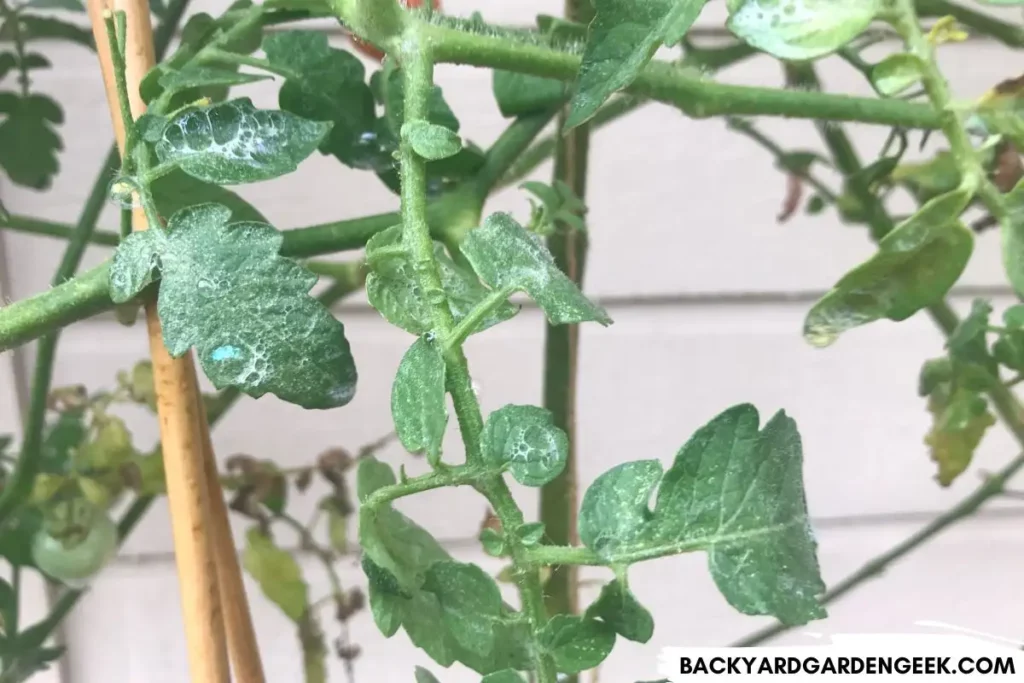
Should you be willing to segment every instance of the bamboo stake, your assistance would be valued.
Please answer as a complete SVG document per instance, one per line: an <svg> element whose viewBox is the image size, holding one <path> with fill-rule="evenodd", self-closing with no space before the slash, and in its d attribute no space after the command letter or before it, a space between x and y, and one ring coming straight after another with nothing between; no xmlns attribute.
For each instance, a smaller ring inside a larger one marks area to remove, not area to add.
<svg viewBox="0 0 1024 683"><path fill-rule="evenodd" d="M226 507L216 465L216 461L205 410L200 396L197 392L201 422L201 432L203 436L204 460L209 490L210 531L213 544L217 578L229 653L235 677L240 683L264 683L265 679L240 567L235 549Z"/></svg>
<svg viewBox="0 0 1024 683"><path fill-rule="evenodd" d="M205 425L198 400L198 387L191 353L175 360L165 349L155 303L149 300L145 307L153 368L168 493L191 677L195 683L229 683L230 677L216 568L209 530L209 494L201 428ZM89 13L117 142L123 151L125 136L104 17L110 11L125 11L127 27L125 41L126 78L132 114L136 118L146 110L138 90L141 79L155 63L149 9L146 0L88 0ZM136 209L133 213L133 229L139 231L149 228L143 211Z"/></svg>

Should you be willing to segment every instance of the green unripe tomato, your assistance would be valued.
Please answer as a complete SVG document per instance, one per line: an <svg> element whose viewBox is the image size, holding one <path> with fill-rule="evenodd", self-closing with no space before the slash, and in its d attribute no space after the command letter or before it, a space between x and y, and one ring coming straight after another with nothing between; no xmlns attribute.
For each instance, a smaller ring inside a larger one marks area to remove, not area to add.
<svg viewBox="0 0 1024 683"><path fill-rule="evenodd" d="M54 537L44 530L37 532L33 540L32 556L39 569L52 578L74 588L81 588L110 561L116 552L118 541L118 532L115 524L105 512L97 511L92 519L85 537L64 539Z"/></svg>

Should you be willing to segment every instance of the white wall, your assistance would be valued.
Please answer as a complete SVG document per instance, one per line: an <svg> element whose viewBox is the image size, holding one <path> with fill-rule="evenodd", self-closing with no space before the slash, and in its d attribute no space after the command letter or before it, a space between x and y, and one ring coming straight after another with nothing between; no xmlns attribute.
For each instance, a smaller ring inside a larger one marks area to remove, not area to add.
<svg viewBox="0 0 1024 683"><path fill-rule="evenodd" d="M974 489L982 472L996 470L1019 450L1001 427L990 431L971 470L948 490L937 486L923 440L929 421L915 386L920 362L941 353L943 341L924 315L899 325L882 322L850 333L830 350L812 350L800 337L803 316L817 295L873 250L863 229L840 225L832 215L775 223L786 185L766 154L716 120L694 121L667 107L653 105L599 133L593 144L590 200L592 245L586 290L607 305L616 323L610 328L586 327L582 335L579 420L582 486L619 461L655 457L668 460L694 429L729 405L750 400L766 416L782 407L796 418L805 442L806 486L826 580L832 584ZM1021 504L998 500L991 513L951 531L874 583L831 608L831 617L808 628L818 632L906 630L926 618L1007 636L1021 635L1020 568L1024 562ZM165 508L159 504L67 623L69 654L63 682L182 682L187 674L169 526ZM214 433L220 457L240 452L301 465L332 444L357 447L389 431L389 383L411 337L390 327L360 298L339 308L360 367L360 391L349 408L327 413L304 412L269 397L240 404ZM726 644L766 622L734 614L713 587L701 556L668 559L633 569L639 596L655 613L657 628L651 646L619 645L601 672L603 681L655 679L657 645ZM95 59L74 47L50 46L54 70L37 73L38 87L61 100L71 120L64 128L63 172L47 195L4 186L2 197L10 211L72 222L110 142L110 125ZM246 186L239 190L282 229L391 209L397 202L372 178L318 157L271 187ZM529 308L512 321L472 339L467 350L486 411L510 402L539 402L542 325L538 312ZM76 325L64 334L55 381L101 387L146 354L144 331L103 318ZM471 542L486 508L481 500L461 491L420 495L401 504L463 558L497 569ZM466 68L440 67L437 75L469 138L486 145L504 125L489 97L489 73ZM56 240L3 233L5 296L12 300L45 289L62 247ZM414 663L428 664L401 634L386 642L365 613L355 620L352 637L365 651L355 665L359 681L410 681ZM975 96L1010 74L1004 48L976 41L942 48L943 63L961 97ZM269 681L300 680L300 663L290 627L277 609L251 593ZM994 233L980 242L954 304L968 309L972 292L995 296L998 307L1009 303ZM0 370L0 429L13 430L19 422L13 369L32 360L30 348L24 356L6 354ZM558 11L552 0L483 4L486 19L527 23L537 13ZM790 148L819 147L810 123L764 120L761 126ZM779 84L778 67L758 58L723 75L730 83ZM867 89L847 66L828 59L822 66L830 89L865 94ZM495 197L489 209L527 212L526 196L513 190ZM876 150L886 131L856 129L865 158ZM132 422L141 444L156 438L155 422L139 414ZM246 90L259 105L274 105L275 86L263 83ZM466 671L430 665L443 681L478 680ZM348 585L363 583L354 555L341 569ZM314 563L306 562L307 576L322 592L326 581ZM450 10L466 14L480 2L450 0ZM517 488L516 495L532 512L536 492ZM453 432L446 451L456 458L460 443ZM86 261L96 263L109 252L92 248ZM332 659L331 680L343 680L342 667ZM394 447L386 455L393 462L410 461ZM195 0L196 9L220 5L212 0ZM717 2L707 22L721 19ZM103 224L116 226L113 208Z"/></svg>

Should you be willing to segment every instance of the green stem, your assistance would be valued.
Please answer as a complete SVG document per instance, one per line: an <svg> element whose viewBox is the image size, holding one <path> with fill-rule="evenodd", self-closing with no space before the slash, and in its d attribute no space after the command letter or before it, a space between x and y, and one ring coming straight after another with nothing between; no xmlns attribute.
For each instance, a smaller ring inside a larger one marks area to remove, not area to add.
<svg viewBox="0 0 1024 683"><path fill-rule="evenodd" d="M485 160L474 181L481 196L488 197L515 162L520 159L539 134L555 116L557 108L549 111L536 113L518 118L505 130L488 151Z"/></svg>
<svg viewBox="0 0 1024 683"><path fill-rule="evenodd" d="M566 464L560 475L541 489L539 516L550 543L554 545L574 545L577 541L578 478L576 417L579 340L579 325L555 325L545 323L545 336L543 376L543 406L552 413L554 425L568 436L568 450ZM587 186L591 124L586 123L566 132L565 125L568 112L567 106L559 115L553 180L565 183L577 197L585 201ZM574 229L563 223L557 223L555 231L546 242L558 268L582 290L588 244L587 231ZM555 565L545 586L545 601L549 614L575 614L578 610L578 573L574 565ZM587 25L595 16L590 0L565 0L565 15L568 20Z"/></svg>
<svg viewBox="0 0 1024 683"><path fill-rule="evenodd" d="M499 307L505 303L518 289L513 286L507 286L498 290L492 291L486 298L481 301L462 319L452 331L446 341L448 347L460 346L474 333L481 323Z"/></svg>
<svg viewBox="0 0 1024 683"><path fill-rule="evenodd" d="M986 502L1002 493L1008 480L1024 468L1024 454L1018 456L998 473L988 479L970 495L946 512L938 516L917 532L879 556L875 557L827 591L820 602L823 606L839 599L868 580L879 577L892 565L921 546L946 529L971 516ZM778 635L788 631L791 627L778 623L753 633L735 643L732 647L752 647L765 642Z"/></svg>
<svg viewBox="0 0 1024 683"><path fill-rule="evenodd" d="M104 10L103 19L111 57L111 64L115 79L115 83L123 129L125 136L125 145L122 157L122 168L128 170L132 160L133 144L135 140L134 129L134 120L131 110L126 77L126 70L125 57L122 49L124 42L124 37L118 35L117 26L126 24L125 19L115 20L115 13L109 10ZM123 15L123 11L116 14Z"/></svg>
<svg viewBox="0 0 1024 683"><path fill-rule="evenodd" d="M1011 47L1019 48L1024 47L1024 27L1009 24L989 15L947 0L917 0L918 10L922 16L935 17L952 16L960 23L982 34L996 39Z"/></svg>
<svg viewBox="0 0 1024 683"><path fill-rule="evenodd" d="M940 115L930 106L889 99L875 99L850 96L723 84L707 80L700 75L671 64L654 61L645 68L627 91L676 106L692 117L700 118L718 115L775 116L838 121L850 121L908 128L936 128L940 126ZM432 45L437 61L513 71L562 80L574 80L582 61L578 55L561 52L546 46L519 42L514 37L469 32L441 24L429 24L422 27Z"/></svg>
<svg viewBox="0 0 1024 683"><path fill-rule="evenodd" d="M1011 226L1009 207L999 191L988 178L980 157L975 151L965 127L964 115L954 106L949 84L935 61L935 48L921 30L913 0L893 0L895 11L893 25L903 38L909 51L917 57L922 65L922 82L932 104L940 114L941 129L950 143L950 150L961 174L961 186L977 193L992 215L1008 230Z"/></svg>
<svg viewBox="0 0 1024 683"><path fill-rule="evenodd" d="M466 452L466 467L477 469L483 462L480 443L483 426L482 413L472 385L467 362L461 344L447 345L455 329L454 319L441 282L439 267L435 259L428 221L426 198L426 161L417 154L406 139L400 142L401 192L401 208L404 243L407 247L419 285L428 303L435 334L442 345L442 354L445 361L447 389L451 396ZM405 117L407 121L427 120L429 98L433 85L433 61L430 42L422 34L422 27L413 24L402 37L400 59L404 81ZM511 549L514 571L524 613L536 633L546 621L539 572L522 563L523 546L516 542ZM486 496L506 529L512 529L522 524L523 517L503 479L498 475L476 483L477 489ZM536 662L539 683L555 683L557 674L552 657L537 651Z"/></svg>
<svg viewBox="0 0 1024 683"><path fill-rule="evenodd" d="M266 59L227 51L213 46L213 48L200 52L196 59L201 63L215 63L253 67L286 78L295 78L299 75L293 71L276 66Z"/></svg>

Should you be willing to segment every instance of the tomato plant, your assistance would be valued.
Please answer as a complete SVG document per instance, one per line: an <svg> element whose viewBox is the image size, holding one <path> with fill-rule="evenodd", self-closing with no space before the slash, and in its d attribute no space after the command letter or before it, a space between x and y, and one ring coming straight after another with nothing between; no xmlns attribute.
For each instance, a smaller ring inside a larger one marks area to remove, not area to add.
<svg viewBox="0 0 1024 683"><path fill-rule="evenodd" d="M746 646L827 616L828 604L995 498L1024 466L1024 456L1012 457L969 497L829 591L821 575L803 480L803 447L796 421L776 406L766 415L750 404L708 407L704 426L680 438L678 453L625 461L598 475L579 497L576 416L578 326L608 327L612 314L582 291L589 240L599 241L586 200L590 139L605 125L649 104L668 105L694 120L718 119L771 154L785 178L781 213L750 220L777 221L832 211L878 247L810 306L795 336L820 349L872 322L929 314L947 339L941 355L923 363L918 391L932 423L924 437L940 485L947 486L971 470L976 449L999 420L1024 447L1024 410L1013 389L1024 377L1024 304L996 311L982 299L962 318L945 302L989 228L999 232L1008 286L1024 297L1024 92L1014 72L979 99L954 99L937 57L971 30L1017 50L1024 46L1024 29L1005 18L947 0L835 0L825 3L728 0L727 39L709 41L694 29L707 0L568 0L564 17L543 16L526 28L446 15L438 0L424 13L422 0L239 0L220 16L186 12L188 1L154 2L160 62L136 83L140 35L121 35L119 25L144 25L119 12L93 12L94 36L46 9L78 10L77 1L0 2L7 52L0 52L0 115L0 166L13 184L45 191L59 171L64 115L58 101L36 90L34 75L50 61L28 48L43 38L108 47L112 114L124 131L74 227L0 210L0 228L69 240L50 289L0 308L0 351L38 340L26 427L15 454L11 438L0 439L0 555L10 564L12 580L0 580L0 681L21 681L62 655L44 643L156 499L188 500L205 524L224 490L235 521L246 526L241 565L294 627L307 683L328 678L328 633L344 670L351 675L360 651L349 639L349 619L366 608L385 638L401 630L441 668L459 664L491 683L554 683L600 667L621 639L647 644L656 619L629 586L638 563L700 551L722 600L741 614L772 617L776 624L741 641ZM239 399L278 400L309 410L345 410L361 382L338 300L357 292L405 339L405 352L389 384L392 433L359 448L331 448L298 467L258 452L216 460L202 437ZM285 177L314 154L366 173L396 194L394 211L281 231L231 188ZM545 318L544 405L512 403L484 412L464 345L519 314L527 297ZM61 328L112 309L129 323L145 305L155 361L134 363L105 388L51 387ZM424 492L458 487L475 494L490 509L479 535L480 548L506 566L496 577L458 556L393 504ZM471 142L433 73L441 63L488 69L505 131L483 147ZM36 571L61 590L52 617L25 628L17 608L21 573ZM785 88L736 85L718 74L755 55L777 59ZM819 60L842 59L864 80L871 97L828 92L819 76ZM788 118L820 136L817 149L787 149L761 129L766 118ZM352 28L351 45L374 65L294 22L327 15ZM303 565L279 540L286 529L328 577L326 595L314 596ZM157 414L163 444L134 443L124 415ZM338 568L356 528L364 585L343 587ZM865 155L847 134L854 123L888 131L886 144ZM485 210L498 190L520 191L532 209L525 215ZM425 471L413 476L375 456L392 439ZM606 569L598 598L581 606L579 567ZM278 88L276 107L259 108L243 90L255 81ZM101 266L77 273L88 244L115 248ZM121 210L120 230L95 229L108 198ZM522 510L515 486L539 489L537 514ZM945 148L922 162L906 155L941 137ZM199 397L188 353L216 390ZM301 495L316 513L306 522L293 511ZM551 156L556 163L549 183L534 173ZM513 584L519 602L504 599L497 579ZM185 441L201 455L181 460ZM878 42L878 27L899 41ZM462 450L448 446L456 426Z"/></svg>

